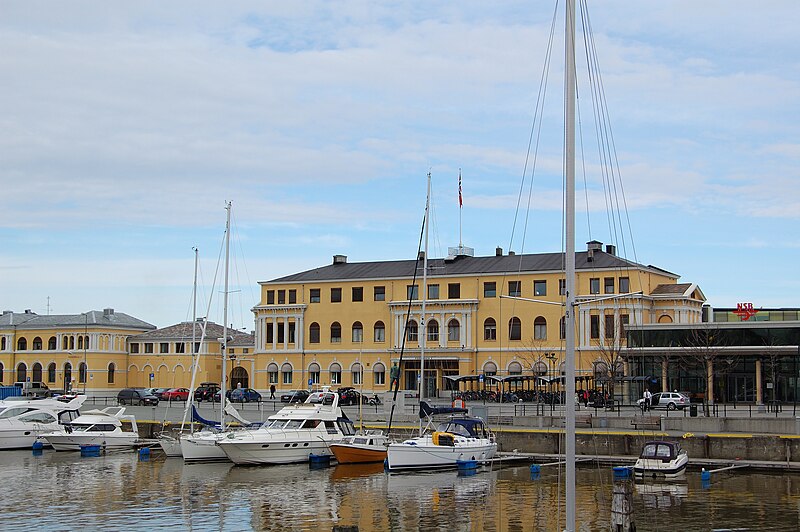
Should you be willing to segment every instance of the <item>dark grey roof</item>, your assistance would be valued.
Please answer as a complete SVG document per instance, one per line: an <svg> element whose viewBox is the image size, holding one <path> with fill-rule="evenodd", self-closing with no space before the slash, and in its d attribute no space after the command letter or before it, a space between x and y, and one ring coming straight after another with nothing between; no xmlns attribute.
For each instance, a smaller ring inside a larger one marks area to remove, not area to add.
<svg viewBox="0 0 800 532"><path fill-rule="evenodd" d="M564 253L543 253L541 254L509 255L480 257L460 256L453 260L435 259L428 259L429 277L445 276L503 274L558 271L564 269ZM409 278L413 277L416 266L421 269L421 263L414 260L382 261L358 263L337 263L271 280L267 283L285 283L356 279ZM645 266L599 250L594 250L592 262L588 260L588 252L576 252L576 269L580 270L632 268L655 269L651 266ZM677 278L678 276L659 269L659 271Z"/></svg>
<svg viewBox="0 0 800 532"><path fill-rule="evenodd" d="M682 294L688 290L692 285L691 283L678 283L674 284L661 284L655 287L651 293L651 295L669 295Z"/></svg>
<svg viewBox="0 0 800 532"><path fill-rule="evenodd" d="M106 309L102 311L94 310L79 314L55 315L40 315L27 311L23 313L5 312L0 316L0 328L15 327L20 329L78 328L86 326L93 327L97 326L113 328L150 329L155 329L155 326L126 314L117 312L112 309Z"/></svg>
<svg viewBox="0 0 800 532"><path fill-rule="evenodd" d="M189 321L158 329L131 337L130 340L135 342L146 341L175 340L186 341L191 341L193 334L193 322ZM249 346L255 344L254 335L229 328L227 332L229 337L233 337L233 340L227 345L232 346ZM209 321L206 326L206 339L215 341L223 336L223 326ZM202 334L202 330L198 322L195 337L199 343Z"/></svg>

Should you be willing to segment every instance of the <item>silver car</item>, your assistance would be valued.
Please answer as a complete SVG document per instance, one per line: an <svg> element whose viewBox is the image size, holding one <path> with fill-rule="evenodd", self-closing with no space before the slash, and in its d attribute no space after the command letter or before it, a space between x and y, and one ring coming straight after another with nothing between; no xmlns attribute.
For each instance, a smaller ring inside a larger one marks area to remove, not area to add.
<svg viewBox="0 0 800 532"><path fill-rule="evenodd" d="M658 408L671 410L688 408L690 404L690 399L686 394L679 392L657 392L652 395L650 407L652 409ZM639 407L643 406L644 398L637 400Z"/></svg>

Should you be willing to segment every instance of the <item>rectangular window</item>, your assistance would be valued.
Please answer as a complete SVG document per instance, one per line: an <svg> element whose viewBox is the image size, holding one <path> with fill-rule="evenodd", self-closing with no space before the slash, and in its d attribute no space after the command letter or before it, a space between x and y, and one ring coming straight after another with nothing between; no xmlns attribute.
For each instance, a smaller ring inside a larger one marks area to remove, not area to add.
<svg viewBox="0 0 800 532"><path fill-rule="evenodd" d="M407 299L410 300L417 300L418 298L418 286L414 285L407 285Z"/></svg>
<svg viewBox="0 0 800 532"><path fill-rule="evenodd" d="M278 324L277 322L277 343L282 344L284 343L285 337L285 331L284 324L283 322L279 322Z"/></svg>
<svg viewBox="0 0 800 532"><path fill-rule="evenodd" d="M352 330L352 342L355 343L362 343L363 341L363 329L360 325L359 327L353 327Z"/></svg>
<svg viewBox="0 0 800 532"><path fill-rule="evenodd" d="M560 297L561 296L565 296L566 294L566 283L565 279L559 279L558 284L559 288L558 288Z"/></svg>
<svg viewBox="0 0 800 532"><path fill-rule="evenodd" d="M337 303L342 301L342 289L338 287L336 288L331 288L331 303Z"/></svg>
<svg viewBox="0 0 800 532"><path fill-rule="evenodd" d="M373 373L374 379L374 384L377 385L385 385L385 373L384 371L381 371Z"/></svg>
<svg viewBox="0 0 800 532"><path fill-rule="evenodd" d="M268 290L267 293L267 305L271 305L275 304L275 291L273 290Z"/></svg>
<svg viewBox="0 0 800 532"><path fill-rule="evenodd" d="M283 373L282 371L283 380L283 384L287 385L292 383L293 372L289 371L284 371Z"/></svg>
<svg viewBox="0 0 800 532"><path fill-rule="evenodd" d="M379 326L375 325L374 332L374 342L379 343L381 343L385 341L385 328L382 324Z"/></svg>
<svg viewBox="0 0 800 532"><path fill-rule="evenodd" d="M599 294L600 292L600 279L598 278L590 278L590 294Z"/></svg>
<svg viewBox="0 0 800 532"><path fill-rule="evenodd" d="M139 343L132 343L134 344L130 344L130 352L133 354L139 353L140 345Z"/></svg>
<svg viewBox="0 0 800 532"><path fill-rule="evenodd" d="M604 293L607 294L611 294L615 293L615 289L614 291L615 285L615 281L613 277L607 277L605 278L604 279Z"/></svg>
<svg viewBox="0 0 800 532"><path fill-rule="evenodd" d="M311 289L310 290L310 302L313 303L320 303L321 299L320 293L320 289L318 288L313 288Z"/></svg>
<svg viewBox="0 0 800 532"><path fill-rule="evenodd" d="M448 283L448 299L460 299L460 283Z"/></svg>
<svg viewBox="0 0 800 532"><path fill-rule="evenodd" d="M266 325L266 343L268 344L272 344L274 340L274 327L273 329L274 324L270 322L269 321Z"/></svg>
<svg viewBox="0 0 800 532"><path fill-rule="evenodd" d="M200 348L201 344L200 342L195 342L194 351L195 353L199 353L200 352Z"/></svg>
<svg viewBox="0 0 800 532"><path fill-rule="evenodd" d="M362 375L363 375L361 371L353 371L352 374L352 381L353 385L361 385L362 383Z"/></svg>
<svg viewBox="0 0 800 532"><path fill-rule="evenodd" d="M590 337L593 339L598 339L600 335L599 330L599 323L600 323L598 315L590 315Z"/></svg>
<svg viewBox="0 0 800 532"><path fill-rule="evenodd" d="M147 343L145 343L145 353L150 354L154 352L154 344L149 342Z"/></svg>
<svg viewBox="0 0 800 532"><path fill-rule="evenodd" d="M288 342L291 343L295 343L296 341L295 337L296 323L291 321L288 325Z"/></svg>
<svg viewBox="0 0 800 532"><path fill-rule="evenodd" d="M629 277L620 277L619 280L619 289L620 293L629 293L630 291L630 286Z"/></svg>
<svg viewBox="0 0 800 532"><path fill-rule="evenodd" d="M181 354L185 353L185 343L183 342L176 342L175 347L175 352Z"/></svg>
<svg viewBox="0 0 800 532"><path fill-rule="evenodd" d="M285 304L286 292L285 290L278 290L277 293L277 303L280 304Z"/></svg>
<svg viewBox="0 0 800 532"><path fill-rule="evenodd" d="M314 384L319 384L320 380L320 372L318 371L310 371L309 374L309 378L312 382Z"/></svg>
<svg viewBox="0 0 800 532"><path fill-rule="evenodd" d="M163 343L160 343L160 349L159 353L162 354L170 353L169 352L169 343L165 342L161 342Z"/></svg>
<svg viewBox="0 0 800 532"><path fill-rule="evenodd" d="M363 287L352 287L352 301L355 302L362 302L363 300Z"/></svg>
<svg viewBox="0 0 800 532"><path fill-rule="evenodd" d="M341 384L341 372L339 371L331 371L330 375L331 379L331 384L332 384L336 385Z"/></svg>
<svg viewBox="0 0 800 532"><path fill-rule="evenodd" d="M547 296L547 285L546 280L534 280L534 296Z"/></svg>
<svg viewBox="0 0 800 532"><path fill-rule="evenodd" d="M290 289L288 292L288 303L291 304L296 304L297 300L297 293L296 289Z"/></svg>
<svg viewBox="0 0 800 532"><path fill-rule="evenodd" d="M438 300L439 298L439 285L437 284L430 284L432 285L428 285L428 299L431 300Z"/></svg>
<svg viewBox="0 0 800 532"><path fill-rule="evenodd" d="M489 341L496 341L496 322L492 319L491 321L487 320L484 324L484 340Z"/></svg>
<svg viewBox="0 0 800 532"><path fill-rule="evenodd" d="M492 298L496 297L496 282L484 282L484 298Z"/></svg>
<svg viewBox="0 0 800 532"><path fill-rule="evenodd" d="M614 324L615 320L613 315L605 315L605 338L612 339L614 338L615 331Z"/></svg>
<svg viewBox="0 0 800 532"><path fill-rule="evenodd" d="M269 371L268 374L268 380L270 384L277 384L278 382L278 372L276 371Z"/></svg>
<svg viewBox="0 0 800 532"><path fill-rule="evenodd" d="M375 286L374 289L374 298L373 296L374 301L385 301L385 286Z"/></svg>
<svg viewBox="0 0 800 532"><path fill-rule="evenodd" d="M508 292L509 296L516 297L521 297L521 281L508 281Z"/></svg>

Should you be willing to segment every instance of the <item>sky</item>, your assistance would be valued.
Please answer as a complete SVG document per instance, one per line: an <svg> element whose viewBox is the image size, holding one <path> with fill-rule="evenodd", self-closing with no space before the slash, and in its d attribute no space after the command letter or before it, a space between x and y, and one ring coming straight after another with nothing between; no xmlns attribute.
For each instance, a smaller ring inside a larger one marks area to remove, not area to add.
<svg viewBox="0 0 800 532"><path fill-rule="evenodd" d="M144 1L140 2L3 0L0 13L0 308L7 310L69 315L111 307L162 328L201 315L222 323L221 253L227 200L232 203L229 321L235 328L253 329L252 307L260 300L259 282L329 264L336 253L353 262L412 259L417 253L429 171L432 179L430 257L442 257L460 241L479 255L494 255L496 246L526 253L561 251L563 6L559 4L549 69L545 67L555 1L438 2L399 1ZM756 308L798 307L800 247L800 41L795 37L800 5L796 0L607 1L591 3L589 16L620 180L615 201L624 205L630 238L624 246L606 219L590 98L583 50L578 51L579 134L577 250L591 238L624 247L627 257L680 275L680 281L697 283L715 308L751 301ZM200 260L196 312L193 305L194 247ZM542 119L536 151L528 150L535 115ZM458 204L458 172L462 175L463 209ZM535 152L537 172L528 180Z"/></svg>

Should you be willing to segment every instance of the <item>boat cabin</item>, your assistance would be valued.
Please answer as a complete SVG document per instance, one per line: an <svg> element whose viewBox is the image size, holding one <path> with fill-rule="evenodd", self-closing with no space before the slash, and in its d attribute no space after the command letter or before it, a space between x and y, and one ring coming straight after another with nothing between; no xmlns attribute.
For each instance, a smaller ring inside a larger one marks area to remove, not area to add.
<svg viewBox="0 0 800 532"><path fill-rule="evenodd" d="M644 444L642 452L640 456L641 459L660 460L664 462L668 462L676 459L681 452L681 447L679 442L663 441L649 441Z"/></svg>
<svg viewBox="0 0 800 532"><path fill-rule="evenodd" d="M444 432L465 437L478 438L489 438L488 432L482 420L478 418L466 418L454 418L442 423L438 427L437 432Z"/></svg>

